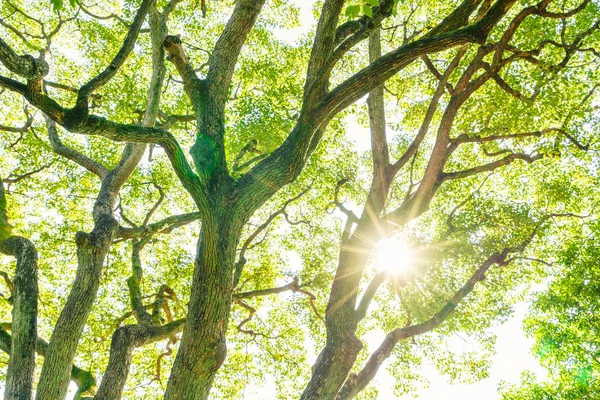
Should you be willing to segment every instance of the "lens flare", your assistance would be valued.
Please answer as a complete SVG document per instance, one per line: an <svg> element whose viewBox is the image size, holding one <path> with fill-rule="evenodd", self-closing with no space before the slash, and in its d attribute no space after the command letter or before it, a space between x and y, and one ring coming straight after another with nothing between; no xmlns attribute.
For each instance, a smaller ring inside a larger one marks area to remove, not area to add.
<svg viewBox="0 0 600 400"><path fill-rule="evenodd" d="M406 242L399 238L391 237L380 241L377 246L375 260L379 270L386 270L395 273L402 272L412 267L414 260L413 248Z"/></svg>

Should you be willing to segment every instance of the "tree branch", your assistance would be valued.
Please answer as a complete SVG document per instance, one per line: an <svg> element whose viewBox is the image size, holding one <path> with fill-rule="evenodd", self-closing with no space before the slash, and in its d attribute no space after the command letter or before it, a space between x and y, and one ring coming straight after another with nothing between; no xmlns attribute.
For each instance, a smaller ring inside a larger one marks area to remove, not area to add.
<svg viewBox="0 0 600 400"><path fill-rule="evenodd" d="M447 173L442 173L441 181L461 179L484 172L489 172L501 167L509 164L516 160L522 160L528 163L532 163L544 157L541 153L533 156L522 153L513 153L499 160L486 164L464 170Z"/></svg>
<svg viewBox="0 0 600 400"><path fill-rule="evenodd" d="M431 331L436 328L447 319L465 297L472 292L476 284L485 279L485 274L493 265L504 266L508 264L507 259L510 252L515 250L506 248L502 253L496 253L491 256L478 268L467 282L449 299L444 307L427 321L417 324L402 328L398 328L390 332L376 351L372 353L366 364L358 374L350 376L338 394L337 399L340 400L353 398L359 392L366 387L369 382L374 378L381 365L390 355L394 347L399 341Z"/></svg>
<svg viewBox="0 0 600 400"><path fill-rule="evenodd" d="M105 166L70 147L63 144L58 135L56 123L51 119L45 115L44 115L48 132L48 136L52 149L58 154L76 163L82 167L95 174L103 180L108 175L109 171Z"/></svg>
<svg viewBox="0 0 600 400"><path fill-rule="evenodd" d="M37 59L30 55L24 55L20 56L0 37L0 62L5 65L8 70L29 80L40 80L49 73L49 65L43 59Z"/></svg>
<svg viewBox="0 0 600 400"><path fill-rule="evenodd" d="M76 383L78 389L74 397L76 399L96 386L96 381L93 374L74 365L73 364L71 372L71 380ZM10 356L12 344L12 336L5 330L6 324L1 324L0 331L0 349ZM38 355L45 357L46 351L49 344L39 337L36 338L35 350Z"/></svg>
<svg viewBox="0 0 600 400"><path fill-rule="evenodd" d="M27 118L25 123L20 127L13 127L4 125L0 125L0 130L8 132L17 133L21 133L25 132L32 126L33 122L33 115L29 114L29 113L25 107L25 113Z"/></svg>
<svg viewBox="0 0 600 400"><path fill-rule="evenodd" d="M266 296L268 295L281 293L287 291L297 292L302 286L296 277L293 281L285 285L279 287L273 288L256 290L247 292L236 293L232 294L234 299L245 299L249 298Z"/></svg>
<svg viewBox="0 0 600 400"><path fill-rule="evenodd" d="M216 43L209 64L209 69L206 78L209 93L212 99L220 110L223 109L227 100L232 77L239 54L266 0L237 0L233 12L225 28Z"/></svg>
<svg viewBox="0 0 600 400"><path fill-rule="evenodd" d="M289 205L303 196L310 190L312 186L308 186L308 187L295 196L287 200L280 209L269 215L265 222L259 226L256 230L252 232L244 242L240 249L238 260L235 265L234 271L234 282L233 286L236 287L239 282L244 267L247 261L245 254L254 240L258 237L258 235L266 229L279 215L284 215L287 219L286 209Z"/></svg>
<svg viewBox="0 0 600 400"><path fill-rule="evenodd" d="M192 213L181 214L167 217L159 221L133 228L120 227L116 237L123 239L138 238L149 234L160 233L164 233L166 234L171 232L178 227L184 226L201 218L201 212L190 212Z"/></svg>
<svg viewBox="0 0 600 400"><path fill-rule="evenodd" d="M369 307L380 285L385 281L388 276L388 272L386 271L377 273L374 278L370 281L364 293L356 310L355 315L355 319L356 323L360 322L366 315Z"/></svg>
<svg viewBox="0 0 600 400"><path fill-rule="evenodd" d="M181 319L164 325L158 326L152 326L128 325L118 328L113 335L111 345L109 361L102 379L101 384L94 399L120 399L128 375L134 349L141 346L165 339L183 330L185 319Z"/></svg>
<svg viewBox="0 0 600 400"><path fill-rule="evenodd" d="M505 14L512 5L515 0L498 0L480 20L472 25L435 36L426 36L402 46L380 58L342 83L330 92L317 104L311 103L310 99L305 99L304 110L296 126L284 142L270 156L263 160L239 180L238 185L242 190L241 207L251 211L262 204L279 188L296 178L319 141L329 120L336 114L385 81L419 57L423 55L444 50L472 42L483 43L493 27ZM315 54L317 61L322 56ZM318 70L314 66L312 71ZM306 88L310 87L308 81Z"/></svg>
<svg viewBox="0 0 600 400"><path fill-rule="evenodd" d="M197 117L202 111L202 103L204 102L205 92L205 82L199 79L182 46L181 38L178 34L177 36L167 36L163 43L164 47L169 55L169 59L175 66L183 81L184 89L194 108Z"/></svg>
<svg viewBox="0 0 600 400"><path fill-rule="evenodd" d="M91 93L92 93L112 79L116 73L124 63L133 49L143 23L150 9L156 0L143 0L141 5L137 12L133 22L130 27L122 46L117 54L113 59L108 67L81 87L78 94L77 104L87 106L87 101Z"/></svg>
<svg viewBox="0 0 600 400"><path fill-rule="evenodd" d="M326 0L323 4L318 22L312 47L306 75L306 80L304 90L304 102L311 104L310 97L319 100L326 93L329 74L325 72L326 61L333 51L335 44L336 29L338 25L339 18L344 4L344 0Z"/></svg>

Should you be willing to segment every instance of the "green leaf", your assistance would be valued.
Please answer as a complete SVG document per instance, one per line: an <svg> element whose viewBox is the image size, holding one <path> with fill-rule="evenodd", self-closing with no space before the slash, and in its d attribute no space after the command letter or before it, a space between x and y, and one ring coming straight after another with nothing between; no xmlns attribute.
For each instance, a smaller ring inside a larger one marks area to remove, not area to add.
<svg viewBox="0 0 600 400"><path fill-rule="evenodd" d="M355 18L359 15L360 11L360 6L356 5L351 5L346 8L345 15L349 17L351 19Z"/></svg>
<svg viewBox="0 0 600 400"><path fill-rule="evenodd" d="M50 0L52 7L54 11L60 11L63 7L63 1L61 0ZM71 0L69 0L73 3L75 1Z"/></svg>
<svg viewBox="0 0 600 400"><path fill-rule="evenodd" d="M368 16L371 17L373 16L372 12L372 8L371 7L367 5L363 5L362 8L363 13Z"/></svg>

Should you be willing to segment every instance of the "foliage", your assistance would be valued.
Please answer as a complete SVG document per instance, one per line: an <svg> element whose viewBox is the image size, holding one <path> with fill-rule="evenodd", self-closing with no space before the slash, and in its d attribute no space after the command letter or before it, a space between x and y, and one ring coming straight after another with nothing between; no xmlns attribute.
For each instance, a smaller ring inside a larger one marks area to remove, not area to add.
<svg viewBox="0 0 600 400"><path fill-rule="evenodd" d="M596 222L583 227L582 231L569 240L557 256L556 265L552 267L551 281L547 289L537 294L529 316L525 322L527 331L535 340L534 352L550 373L548 381L537 382L533 376L525 375L520 386L506 386L504 396L508 399L594 399L598 394L599 351L598 347L599 337L597 318L598 300L598 262L600 255L598 244L599 227Z"/></svg>
<svg viewBox="0 0 600 400"><path fill-rule="evenodd" d="M315 2L309 14L289 2L239 0L235 2L111 0L100 2L0 0L0 169L10 226L0 219L0 245L15 234L29 239L38 251L38 286L37 336L49 342L56 360L65 352L57 332L62 321L83 317L71 364L99 379L108 376L117 354L118 332L132 332L131 337L167 327L170 333L136 341L117 398L156 398L186 385L172 381L199 357L205 357L190 379L189 398L237 399L253 392L271 398L335 398L376 398L378 368L383 364L395 379L396 394L415 393L427 380L418 367L426 362L455 382L473 382L486 377L495 342L493 328L510 317L515 303L526 300L533 286L548 283L548 289L536 295L525 328L536 340L536 351L553 378L544 383L527 374L520 385L502 388L506 399L592 398L597 389L597 247L598 161L599 3L595 1L466 1L422 2L386 0ZM402 274L383 272L372 255L378 241L389 236L399 237L412 247L415 264ZM0 257L3 333L9 333L17 268L12 257ZM69 315L75 283L86 278L97 271L97 285L84 293L90 309ZM107 254L86 265L86 239L108 232L106 243L88 254ZM54 384L38 355L34 375L37 387ZM130 172L124 166L136 147L122 142L146 144ZM103 76L109 76L85 97L80 89ZM451 338L466 337L472 345L460 351ZM36 79L34 67L44 63L50 67L47 75ZM467 26L488 30L483 37L470 36ZM471 3L466 20L452 13ZM147 9L135 33L135 22L145 4ZM183 345L207 337L191 351ZM101 384L77 395L95 395ZM221 367L219 357L226 342L227 356ZM126 176L119 186L111 176ZM498 15L487 28L480 23ZM330 15L329 25L316 22Z"/></svg>

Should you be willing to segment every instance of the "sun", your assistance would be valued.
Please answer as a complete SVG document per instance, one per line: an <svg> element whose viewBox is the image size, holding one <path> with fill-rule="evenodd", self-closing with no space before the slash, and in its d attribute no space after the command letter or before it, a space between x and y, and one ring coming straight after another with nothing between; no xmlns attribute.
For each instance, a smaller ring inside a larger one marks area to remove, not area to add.
<svg viewBox="0 0 600 400"><path fill-rule="evenodd" d="M407 242L399 238L391 237L380 241L376 247L375 260L379 269L395 273L405 271L414 265L414 257L413 250Z"/></svg>

